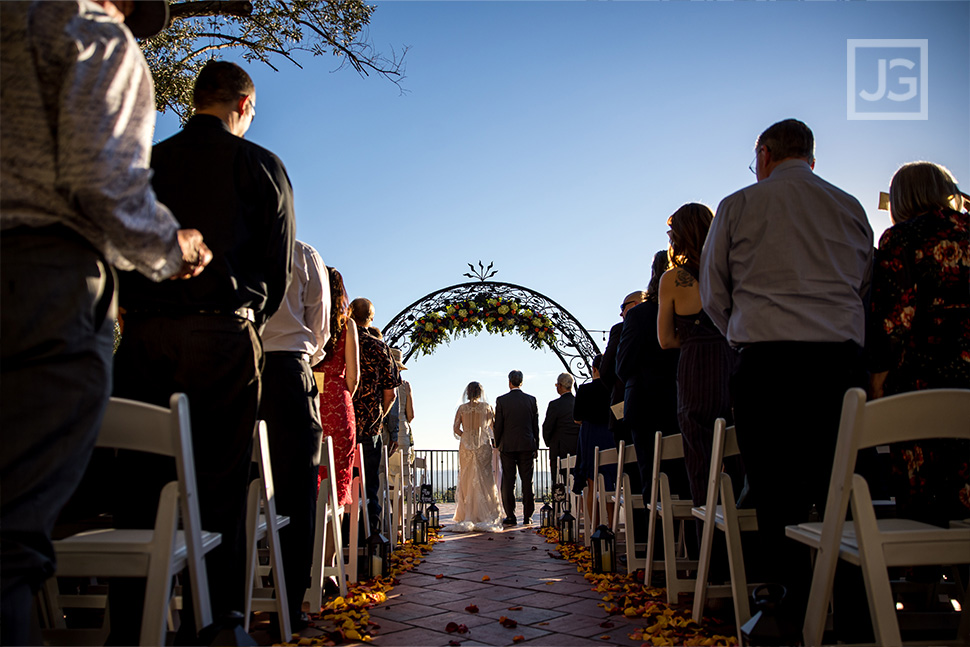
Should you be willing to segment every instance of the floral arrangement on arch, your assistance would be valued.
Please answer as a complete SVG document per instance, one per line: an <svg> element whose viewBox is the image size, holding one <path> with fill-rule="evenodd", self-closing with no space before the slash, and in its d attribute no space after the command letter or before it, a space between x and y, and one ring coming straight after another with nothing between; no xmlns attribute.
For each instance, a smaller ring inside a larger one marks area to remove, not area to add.
<svg viewBox="0 0 970 647"><path fill-rule="evenodd" d="M538 349L544 346L552 347L557 339L549 317L525 307L515 300L499 298L480 297L452 302L444 310L426 313L415 321L410 336L410 340L415 349L425 355L431 354L440 344L453 338L486 331L503 335L512 333L520 335L531 347Z"/></svg>

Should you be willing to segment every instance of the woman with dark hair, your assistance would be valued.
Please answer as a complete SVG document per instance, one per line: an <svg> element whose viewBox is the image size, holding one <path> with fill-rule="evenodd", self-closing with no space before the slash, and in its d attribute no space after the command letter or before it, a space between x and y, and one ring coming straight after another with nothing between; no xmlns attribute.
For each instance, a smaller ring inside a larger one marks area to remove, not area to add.
<svg viewBox="0 0 970 647"><path fill-rule="evenodd" d="M874 259L869 328L866 340L872 398L919 390L937 388L970 388L970 217L963 209L963 198L951 173L943 166L923 161L903 165L893 176L890 191L890 212L894 225L882 234ZM891 445L892 471L890 485L899 515L946 527L949 520L970 517L970 448L966 441L937 440L914 443L900 443Z"/></svg>
<svg viewBox="0 0 970 647"><path fill-rule="evenodd" d="M463 395L463 402L457 409L454 424L454 435L460 440L459 453L459 479L456 494L457 505L453 525L448 529L457 532L498 532L503 528L499 522L501 513L498 492L492 470L492 451L494 411L485 398L481 384L473 381L468 384Z"/></svg>
<svg viewBox="0 0 970 647"><path fill-rule="evenodd" d="M354 320L349 317L349 304L342 276L335 268L328 268L331 294L331 317L330 324L331 336L324 348L325 358L313 370L324 375L320 398L320 410L323 435L333 438L335 473L339 505L348 505L352 502L351 489L353 455L356 447L356 427L352 397L358 385L359 373L358 333ZM325 475L321 466L321 477Z"/></svg>
<svg viewBox="0 0 970 647"><path fill-rule="evenodd" d="M735 366L736 354L702 308L698 278L698 271L702 247L714 217L710 208L702 204L690 203L681 207L668 219L670 243L668 257L672 266L661 278L659 288L658 338L662 348L680 348L677 378L677 405L678 421L683 440L687 473L694 505L703 505L706 499L715 419L724 417L730 425L733 421L729 385L729 381Z"/></svg>

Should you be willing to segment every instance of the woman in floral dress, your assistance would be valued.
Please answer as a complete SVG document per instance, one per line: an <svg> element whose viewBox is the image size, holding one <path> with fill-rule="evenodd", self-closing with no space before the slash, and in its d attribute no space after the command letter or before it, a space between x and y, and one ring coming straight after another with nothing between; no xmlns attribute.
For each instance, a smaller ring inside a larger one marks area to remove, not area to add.
<svg viewBox="0 0 970 647"><path fill-rule="evenodd" d="M883 233L875 256L867 348L871 378L870 390L872 398L931 388L970 388L970 220L953 176L942 166L928 162L915 162L902 166L893 177L890 192L891 215L894 225ZM915 443L899 443L891 446L892 473L890 486L900 515L947 527L949 520L970 517L970 442L951 440L932 440Z"/></svg>
<svg viewBox="0 0 970 647"><path fill-rule="evenodd" d="M356 324L349 316L349 304L341 274L335 268L328 268L331 298L330 338L325 348L325 359L312 370L324 373L324 387L320 397L320 409L323 434L332 438L334 449L335 474L339 506L351 504L351 487L353 456L356 446L356 433L355 416L352 398L358 384L359 372L358 337ZM321 466L320 477L325 476L325 468Z"/></svg>

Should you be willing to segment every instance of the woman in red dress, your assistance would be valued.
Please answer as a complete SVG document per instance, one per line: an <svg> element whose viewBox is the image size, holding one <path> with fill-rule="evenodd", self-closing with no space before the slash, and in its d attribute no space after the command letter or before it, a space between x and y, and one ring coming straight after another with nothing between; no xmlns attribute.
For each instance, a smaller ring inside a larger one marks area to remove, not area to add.
<svg viewBox="0 0 970 647"><path fill-rule="evenodd" d="M334 448L335 474L339 506L351 504L351 489L353 454L356 448L356 430L354 409L352 399L358 385L359 373L358 338L356 324L349 316L349 304L341 274L335 268L328 268L331 298L330 338L324 349L326 358L312 369L324 373L324 387L320 397L320 409L323 435L331 437ZM321 466L320 478L325 475L325 467Z"/></svg>

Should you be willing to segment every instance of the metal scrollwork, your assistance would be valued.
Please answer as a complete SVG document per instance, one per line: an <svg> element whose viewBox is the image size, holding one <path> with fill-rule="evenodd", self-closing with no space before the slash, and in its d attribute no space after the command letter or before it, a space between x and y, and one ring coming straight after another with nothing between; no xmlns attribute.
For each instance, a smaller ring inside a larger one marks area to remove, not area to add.
<svg viewBox="0 0 970 647"><path fill-rule="evenodd" d="M397 314L382 330L385 342L390 346L401 349L404 363L418 350L411 340L411 333L415 321L430 313L444 311L450 304L477 299L498 298L517 302L520 306L548 317L552 323L557 337L551 348L570 374L583 380L592 376L591 365L593 357L600 352L598 346L587 331L577 319L555 301L531 289L514 284L484 280L476 273L477 281L447 287L427 295L416 301Z"/></svg>

